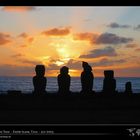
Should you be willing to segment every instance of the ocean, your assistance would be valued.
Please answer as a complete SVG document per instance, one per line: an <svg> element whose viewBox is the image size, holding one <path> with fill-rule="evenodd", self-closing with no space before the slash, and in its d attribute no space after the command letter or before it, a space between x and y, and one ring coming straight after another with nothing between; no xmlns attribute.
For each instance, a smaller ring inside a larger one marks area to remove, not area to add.
<svg viewBox="0 0 140 140"><path fill-rule="evenodd" d="M9 90L21 90L23 94L24 93L31 93L33 90L32 77L0 77L0 93L6 93L8 89ZM129 81L132 83L132 89L134 93L140 93L140 78L129 78L117 77L116 80L116 86L117 86L116 90L120 92L125 90L125 83ZM57 77L47 77L47 82L46 91L50 92L54 93L52 92L58 91ZM71 85L70 90L74 92L78 92L82 90L81 89L80 77L71 77ZM101 91L103 87L103 79L105 78L97 77L93 79L95 80L94 81L93 90L97 91Z"/></svg>

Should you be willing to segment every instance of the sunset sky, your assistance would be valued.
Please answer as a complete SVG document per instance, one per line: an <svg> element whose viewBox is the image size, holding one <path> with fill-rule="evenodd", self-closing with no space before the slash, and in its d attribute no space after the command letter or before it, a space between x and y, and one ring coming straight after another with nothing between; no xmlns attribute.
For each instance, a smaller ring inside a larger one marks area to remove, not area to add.
<svg viewBox="0 0 140 140"><path fill-rule="evenodd" d="M34 67L38 64L44 64L46 68L46 76L57 76L59 73L59 69L64 65L70 67L70 76L80 76L82 69L81 61L86 61L92 66L94 75L96 77L103 76L103 70L113 69L116 77L140 77L140 7L104 7L93 7L95 6L87 7L78 7L74 6L69 7L65 6L61 7L53 6L49 7L45 6L39 7L28 6L12 7L5 7L1 6L0 9L0 76L34 76Z"/></svg>

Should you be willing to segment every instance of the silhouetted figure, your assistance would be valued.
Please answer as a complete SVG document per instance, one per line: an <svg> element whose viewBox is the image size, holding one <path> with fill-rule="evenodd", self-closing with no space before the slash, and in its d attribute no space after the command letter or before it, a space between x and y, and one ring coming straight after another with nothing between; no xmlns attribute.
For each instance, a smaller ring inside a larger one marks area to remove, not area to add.
<svg viewBox="0 0 140 140"><path fill-rule="evenodd" d="M85 93L91 93L93 88L93 85L94 75L93 75L91 66L86 62L82 62L83 72L81 74L81 79L82 91L80 92Z"/></svg>
<svg viewBox="0 0 140 140"><path fill-rule="evenodd" d="M46 88L46 84L47 80L45 76L44 78L45 72L45 66L43 65L36 65L35 70L36 74L37 75L33 77L33 81L34 91L33 93L36 95L42 95L47 92L45 90Z"/></svg>
<svg viewBox="0 0 140 140"><path fill-rule="evenodd" d="M69 71L69 68L65 66L64 66L60 69L60 73L57 78L58 82L59 90L58 92L62 94L69 93L70 91L70 84L71 78L69 74L68 75Z"/></svg>
<svg viewBox="0 0 140 140"><path fill-rule="evenodd" d="M115 93L116 85L116 80L114 78L114 71L112 70L106 70L105 72L104 70L104 75L105 77L103 81L103 92L107 94L110 94Z"/></svg>
<svg viewBox="0 0 140 140"><path fill-rule="evenodd" d="M126 82L125 87L125 92L126 94L131 95L132 93L132 87L131 82Z"/></svg>

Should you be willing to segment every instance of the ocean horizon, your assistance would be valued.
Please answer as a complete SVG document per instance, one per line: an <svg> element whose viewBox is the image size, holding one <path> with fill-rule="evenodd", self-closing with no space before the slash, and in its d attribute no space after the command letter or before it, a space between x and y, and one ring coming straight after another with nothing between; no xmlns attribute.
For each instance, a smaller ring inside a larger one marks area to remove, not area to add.
<svg viewBox="0 0 140 140"><path fill-rule="evenodd" d="M23 94L24 93L31 93L33 91L33 87L32 78L31 76L0 76L0 93L7 93L8 90L21 90ZM116 81L116 90L119 92L124 92L125 88L125 83L129 81L132 83L132 87L133 93L140 93L140 77L115 77ZM58 90L57 77L47 77L47 82L46 91L47 91L51 93L59 91ZM71 77L71 83L70 90L73 92L77 92L81 91L81 86L80 77ZM98 92L101 91L102 91L103 85L103 81L104 77L95 77L94 80L93 86L93 90Z"/></svg>

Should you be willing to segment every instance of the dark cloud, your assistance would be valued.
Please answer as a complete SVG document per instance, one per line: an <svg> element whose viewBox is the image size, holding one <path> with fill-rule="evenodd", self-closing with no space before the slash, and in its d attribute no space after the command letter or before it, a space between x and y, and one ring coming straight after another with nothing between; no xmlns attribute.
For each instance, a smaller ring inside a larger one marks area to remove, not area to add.
<svg viewBox="0 0 140 140"><path fill-rule="evenodd" d="M73 35L73 39L76 40L81 40L88 41L92 44L110 44L115 45L124 43L128 43L133 41L133 38L122 37L112 33L103 33L99 35L99 34L88 32L84 32L86 33L78 33Z"/></svg>
<svg viewBox="0 0 140 140"><path fill-rule="evenodd" d="M95 68L99 66L103 67L108 66L117 65L123 63L127 62L126 61L125 59L113 60L105 58L101 59L100 61L96 62L91 62L88 64L92 67L96 67ZM82 61L79 61L71 59L71 61L70 59L66 65L68 67L71 69L82 70Z"/></svg>
<svg viewBox="0 0 140 140"><path fill-rule="evenodd" d="M105 67L106 66L118 65L119 64L124 63L127 61L125 59L113 60L105 58L101 59L100 61L96 62L91 62L88 64L92 67L96 67L95 68L99 66ZM79 61L71 59L71 61L70 59L66 65L68 67L71 69L82 70L82 61Z"/></svg>
<svg viewBox="0 0 140 140"><path fill-rule="evenodd" d="M50 36L65 36L69 34L70 32L70 28L62 28L64 29L58 28L54 28L46 31L43 31L42 34Z"/></svg>
<svg viewBox="0 0 140 140"><path fill-rule="evenodd" d="M110 44L115 45L123 43L128 43L133 41L133 38L129 38L117 36L116 34L110 33L104 33L100 35L95 42L97 44Z"/></svg>
<svg viewBox="0 0 140 140"><path fill-rule="evenodd" d="M121 25L117 23L114 22L108 25L107 26L107 27L114 28L130 28L132 26L128 25Z"/></svg>
<svg viewBox="0 0 140 140"><path fill-rule="evenodd" d="M86 32L84 33L78 33L73 35L73 39L75 40L88 41L92 44L110 44L115 45L124 43L128 43L133 41L133 38L122 37L112 33L104 33L100 34L100 35L96 33Z"/></svg>
<svg viewBox="0 0 140 140"><path fill-rule="evenodd" d="M66 66L70 68L71 69L81 69L82 67L82 62L80 61L78 61L71 59L67 62Z"/></svg>
<svg viewBox="0 0 140 140"><path fill-rule="evenodd" d="M107 56L114 57L112 56L117 56L117 54L114 48L113 48L109 46L103 49L95 49L91 51L90 52L89 54L85 55L81 55L80 58L95 58Z"/></svg>
<svg viewBox="0 0 140 140"><path fill-rule="evenodd" d="M2 33L0 33L0 45L4 45L8 43L12 42L10 38L12 37L8 34Z"/></svg>
<svg viewBox="0 0 140 140"><path fill-rule="evenodd" d="M1 9L4 11L11 12L23 12L36 10L36 7L32 6L5 6Z"/></svg>
<svg viewBox="0 0 140 140"><path fill-rule="evenodd" d="M70 59L68 62L60 66L59 67L56 63L55 65L56 60L52 62L52 63L47 66L47 70L61 70L59 69L63 66L66 66L70 68L71 69L75 69L80 70L82 67L82 63L83 62L72 59ZM59 61L58 59L57 61Z"/></svg>
<svg viewBox="0 0 140 140"><path fill-rule="evenodd" d="M62 67L57 65L53 63L51 64L49 64L47 68L47 70L58 70Z"/></svg>
<svg viewBox="0 0 140 140"><path fill-rule="evenodd" d="M119 65L118 64L126 62L126 60L124 59L115 60L111 60L106 58L101 59L99 62L95 62L94 65L95 66L104 66L102 67L107 66L117 65L115 64Z"/></svg>
<svg viewBox="0 0 140 140"><path fill-rule="evenodd" d="M139 45L135 44L128 44L127 43L126 48L135 48Z"/></svg>
<svg viewBox="0 0 140 140"><path fill-rule="evenodd" d="M83 69L82 66L82 61L79 61L71 59L67 62L66 66L70 68L71 69L82 70ZM89 62L87 61L90 66L93 67L94 66L94 62Z"/></svg>

